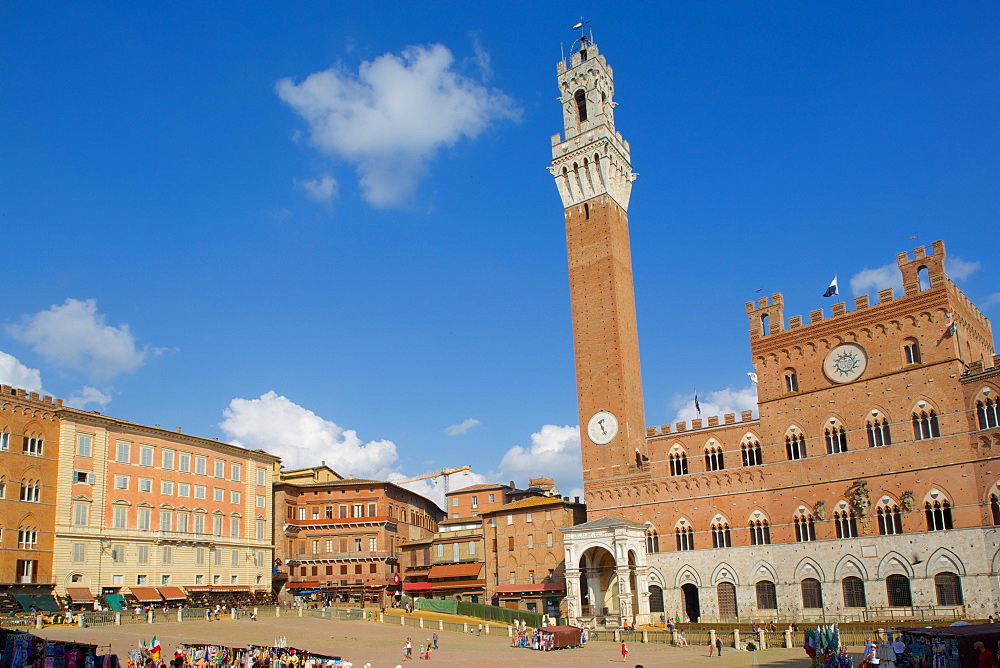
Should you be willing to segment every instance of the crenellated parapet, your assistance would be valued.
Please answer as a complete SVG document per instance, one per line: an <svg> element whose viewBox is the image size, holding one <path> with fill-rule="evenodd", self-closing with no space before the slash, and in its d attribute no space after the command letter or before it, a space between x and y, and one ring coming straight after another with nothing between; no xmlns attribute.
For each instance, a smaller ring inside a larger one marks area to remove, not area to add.
<svg viewBox="0 0 1000 668"><path fill-rule="evenodd" d="M41 396L36 392L28 391L24 389L0 384L0 401L8 397L13 397L17 399L19 403L26 403L33 404L42 408L57 408L63 406L63 400L47 395Z"/></svg>
<svg viewBox="0 0 1000 668"><path fill-rule="evenodd" d="M779 332L784 330L783 311L783 294L774 292L769 302L767 297L762 297L755 303L751 301L746 302L746 311L749 321L749 334L751 340Z"/></svg>
<svg viewBox="0 0 1000 668"><path fill-rule="evenodd" d="M647 438L699 430L706 429L712 429L722 426L727 426L739 423L756 422L752 411L746 410L741 412L738 421L735 413L727 413L722 416L723 423L721 425L719 416L709 416L706 420L699 418L692 420L689 430L687 421L679 421L673 424L664 424L659 427L651 426L646 428Z"/></svg>

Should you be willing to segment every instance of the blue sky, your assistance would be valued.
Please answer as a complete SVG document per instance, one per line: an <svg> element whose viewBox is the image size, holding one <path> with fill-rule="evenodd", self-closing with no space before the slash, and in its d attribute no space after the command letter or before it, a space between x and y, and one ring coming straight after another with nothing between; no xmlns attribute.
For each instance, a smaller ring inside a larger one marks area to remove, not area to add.
<svg viewBox="0 0 1000 668"><path fill-rule="evenodd" d="M551 135L562 131L554 69L581 13L616 73L617 127L631 144L635 172L630 217L647 425L689 418L692 390L698 388L703 415L753 406L745 301L777 291L785 293L787 317L832 304L819 296L835 272L845 301L891 284L895 253L944 238L957 284L993 319L1000 315L996 226L1000 209L1000 5L988 2L781 3L574 3L572 11L555 3L8 3L0 6L0 223L7 268L0 332L0 381L43 391L118 417L265 448L297 467L325 460L341 473L362 476L414 475L438 467L473 466L452 486L553 474L564 493L580 493L579 442L561 203L548 171Z"/></svg>

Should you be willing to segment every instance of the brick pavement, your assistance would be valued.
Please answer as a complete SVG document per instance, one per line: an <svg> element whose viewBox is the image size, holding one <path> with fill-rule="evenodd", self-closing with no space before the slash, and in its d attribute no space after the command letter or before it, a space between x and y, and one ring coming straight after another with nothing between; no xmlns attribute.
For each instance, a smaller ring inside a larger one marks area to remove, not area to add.
<svg viewBox="0 0 1000 668"><path fill-rule="evenodd" d="M76 627L53 626L34 632L46 638L95 643L110 646L120 657L155 634L165 651L169 657L180 642L212 642L231 645L251 644L271 645L276 637L284 635L290 646L341 656L361 668L369 661L371 668L391 668L404 664L421 664L418 659L403 661L402 649L407 637L412 637L415 658L419 647L435 631L366 621L346 621L303 617L262 618L256 622L247 619L212 622L197 621L80 629ZM440 649L432 654L430 664L445 667L478 668L513 668L541 666L569 667L607 665L643 666L649 668L664 666L773 666L783 668L801 668L809 665L801 649L776 649L753 653L728 650L720 657L707 658L707 648L676 648L650 644L631 644L627 663L622 663L617 643L592 642L582 648L545 652L510 647L507 636L478 636L438 630Z"/></svg>

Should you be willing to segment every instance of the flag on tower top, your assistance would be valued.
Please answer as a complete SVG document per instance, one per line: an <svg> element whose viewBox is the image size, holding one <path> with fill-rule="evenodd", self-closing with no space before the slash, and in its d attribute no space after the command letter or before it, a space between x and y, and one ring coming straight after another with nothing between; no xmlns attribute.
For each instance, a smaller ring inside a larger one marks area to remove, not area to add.
<svg viewBox="0 0 1000 668"><path fill-rule="evenodd" d="M835 296L839 294L838 285L838 280L836 274L830 284L826 290L823 294L823 297L828 297Z"/></svg>
<svg viewBox="0 0 1000 668"><path fill-rule="evenodd" d="M694 405L696 409L696 411L699 417L700 417L700 404L698 398L697 392L695 389L694 398Z"/></svg>

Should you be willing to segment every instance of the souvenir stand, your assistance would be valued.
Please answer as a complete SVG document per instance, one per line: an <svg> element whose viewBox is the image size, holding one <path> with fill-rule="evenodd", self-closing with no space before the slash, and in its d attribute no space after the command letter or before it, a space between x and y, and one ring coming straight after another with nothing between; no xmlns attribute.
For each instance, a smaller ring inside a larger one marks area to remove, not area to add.
<svg viewBox="0 0 1000 668"><path fill-rule="evenodd" d="M968 624L942 627L898 629L900 636L897 641L905 646L904 661L910 661L910 665L938 668L958 668L978 665L979 653L974 647L976 642L982 642L987 649L997 655L1000 638L1000 623L972 625ZM899 644L895 647L902 648Z"/></svg>
<svg viewBox="0 0 1000 668"><path fill-rule="evenodd" d="M271 668L338 668L350 666L349 662L337 656L326 655L296 648L286 647L280 640L273 646L255 646L237 647L214 644L188 643L179 645L177 651L185 656L187 661L192 664L204 657L208 666L232 667L241 667L252 664L257 660L269 659Z"/></svg>
<svg viewBox="0 0 1000 668"><path fill-rule="evenodd" d="M547 651L555 649L575 648L581 646L582 629L574 626L546 626L536 629L539 636L538 645L536 649Z"/></svg>
<svg viewBox="0 0 1000 668"><path fill-rule="evenodd" d="M806 630L805 635L804 648L811 661L812 668L852 668L853 662L845 647L840 641L839 629L836 624L819 626Z"/></svg>
<svg viewBox="0 0 1000 668"><path fill-rule="evenodd" d="M118 665L117 655L110 654L110 646L99 646L91 644L59 641L48 641L32 634L19 631L0 629L0 666L7 668L25 668L29 657L35 656L37 668L99 668L105 664L105 656L110 656L109 662L114 666ZM98 653L100 649L108 649L105 654Z"/></svg>

